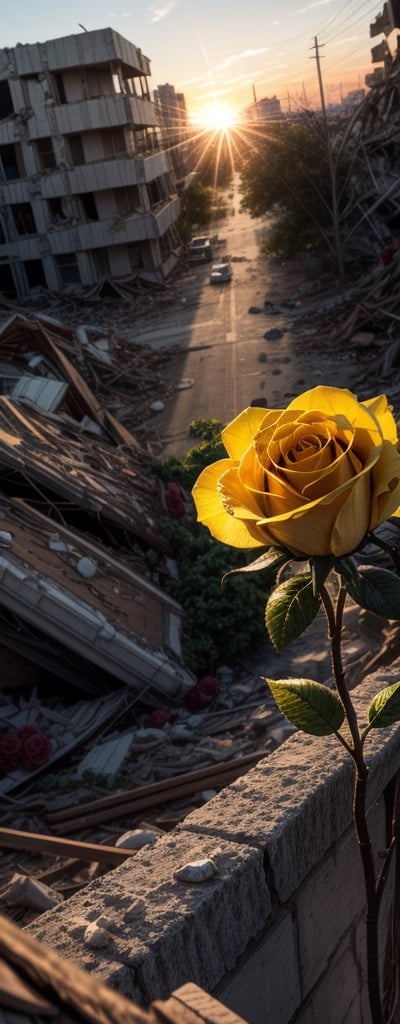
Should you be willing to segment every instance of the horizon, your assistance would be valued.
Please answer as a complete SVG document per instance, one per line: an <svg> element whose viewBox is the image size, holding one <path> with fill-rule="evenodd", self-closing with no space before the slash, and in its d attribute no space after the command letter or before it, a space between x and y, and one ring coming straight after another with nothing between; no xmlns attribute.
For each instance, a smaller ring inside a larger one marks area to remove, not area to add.
<svg viewBox="0 0 400 1024"><path fill-rule="evenodd" d="M151 73L149 84L152 94L159 85L170 83L179 92L184 94L189 118L210 128L231 126L254 100L278 97L283 112L306 105L315 110L321 106L316 61L316 38L318 42L326 105L335 104L355 89L366 89L365 76L374 69L371 59L372 45L380 41L379 35L371 40L369 29L380 12L378 3L370 4L356 0L309 0L282 0L279 5L273 0L247 0L245 14L234 11L222 0L159 0L159 4L149 3L137 13L129 9L111 10L106 0L89 1L85 4L71 0L67 11L60 10L47 0L43 0L38 10L28 0L18 0L16 7L9 10L2 35L2 49L13 48L19 44L43 43L51 39L107 28L112 28L140 49L150 61Z"/></svg>

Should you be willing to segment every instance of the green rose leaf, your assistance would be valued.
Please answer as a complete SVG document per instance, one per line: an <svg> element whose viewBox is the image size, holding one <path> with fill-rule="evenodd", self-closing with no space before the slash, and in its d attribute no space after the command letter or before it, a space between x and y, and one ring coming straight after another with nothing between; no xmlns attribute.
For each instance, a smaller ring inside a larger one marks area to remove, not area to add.
<svg viewBox="0 0 400 1024"><path fill-rule="evenodd" d="M299 729L312 735L321 736L329 735L337 732L344 721L344 709L338 697L325 686L308 679L280 680L265 679L278 706L287 719Z"/></svg>
<svg viewBox="0 0 400 1024"><path fill-rule="evenodd" d="M223 575L221 582L223 584L227 578L235 574L262 571L266 572L265 583L266 590L273 585L277 574L280 568L292 558L291 554L283 549L273 547L271 548L249 564L233 569Z"/></svg>
<svg viewBox="0 0 400 1024"><path fill-rule="evenodd" d="M320 608L320 598L313 593L313 579L311 573L303 573L295 576L279 585L271 594L266 605L265 620L270 639L277 651L281 651L286 645L300 636L315 618Z"/></svg>
<svg viewBox="0 0 400 1024"><path fill-rule="evenodd" d="M373 700L368 710L368 721L371 728L378 728L388 726L400 721L400 681L380 690Z"/></svg>
<svg viewBox="0 0 400 1024"><path fill-rule="evenodd" d="M361 566L356 573L343 573L349 594L360 606L386 619L400 619L400 578L389 570L377 567L367 566Z"/></svg>

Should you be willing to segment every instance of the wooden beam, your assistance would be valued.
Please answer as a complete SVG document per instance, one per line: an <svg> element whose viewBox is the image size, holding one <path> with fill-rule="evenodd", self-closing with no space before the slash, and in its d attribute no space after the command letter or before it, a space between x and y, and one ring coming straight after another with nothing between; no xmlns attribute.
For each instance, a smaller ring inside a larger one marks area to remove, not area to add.
<svg viewBox="0 0 400 1024"><path fill-rule="evenodd" d="M267 756L268 752L264 750L231 761L210 765L204 768L121 793L109 796L84 804L76 805L47 815L47 820L55 830L64 833L135 813L200 791L206 788L222 788L245 773L260 760Z"/></svg>
<svg viewBox="0 0 400 1024"><path fill-rule="evenodd" d="M54 856L76 857L77 860L104 863L114 865L118 865L128 857L134 855L137 851L103 845L81 842L45 835L32 833L6 828L0 828L0 847L17 850L26 850Z"/></svg>

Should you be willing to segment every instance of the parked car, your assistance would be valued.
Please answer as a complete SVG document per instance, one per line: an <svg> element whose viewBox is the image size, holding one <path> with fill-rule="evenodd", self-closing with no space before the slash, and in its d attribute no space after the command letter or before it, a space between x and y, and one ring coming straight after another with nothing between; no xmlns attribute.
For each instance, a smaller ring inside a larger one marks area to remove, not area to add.
<svg viewBox="0 0 400 1024"><path fill-rule="evenodd" d="M188 245L188 259L192 262L211 262L213 255L212 245L209 237L205 236L195 236Z"/></svg>
<svg viewBox="0 0 400 1024"><path fill-rule="evenodd" d="M232 278L232 269L230 257L228 256L222 258L218 263L213 265L210 274L210 284L217 284L229 282Z"/></svg>

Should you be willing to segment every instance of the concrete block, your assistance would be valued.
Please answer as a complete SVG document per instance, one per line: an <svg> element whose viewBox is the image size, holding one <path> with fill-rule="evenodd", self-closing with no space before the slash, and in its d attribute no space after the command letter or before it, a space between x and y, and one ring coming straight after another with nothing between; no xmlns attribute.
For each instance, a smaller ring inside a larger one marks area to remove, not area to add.
<svg viewBox="0 0 400 1024"><path fill-rule="evenodd" d="M333 737L320 739L296 733L268 758L217 795L214 799L188 816L180 828L186 831L203 832L238 843L257 846L265 851L268 867L268 880L272 892L283 902L290 898L309 871L313 869L351 820L353 777L351 761Z"/></svg>
<svg viewBox="0 0 400 1024"><path fill-rule="evenodd" d="M296 733L277 751L185 819L180 826L74 896L28 926L27 930L63 954L76 960L141 1005L165 996L189 980L208 990L228 991L232 1007L253 1024L287 1024L293 1019L306 1024L369 1024L364 995L365 929L360 910L360 885L350 841L354 779L353 761L334 737L316 738ZM383 730L372 730L366 742L366 757L371 766L368 793L371 826L382 850L381 805L378 801L388 781L398 773L400 758L400 729L396 726ZM372 696L400 677L399 665L391 665L367 680L352 695L363 725ZM199 884L178 881L173 874L186 863L210 857L218 867L215 876ZM89 924L96 923L105 944L95 949L84 939ZM286 901L290 900L293 919L298 912L298 932L294 932ZM309 1002L298 980L302 968ZM327 867L333 859L336 878L333 882ZM241 988L247 993L245 1010L241 1001Z"/></svg>
<svg viewBox="0 0 400 1024"><path fill-rule="evenodd" d="M81 965L110 979L120 988L118 977L119 969L129 970L132 997L141 992L141 1006L157 998L164 998L180 985L190 980L209 990L217 985L225 975L234 969L239 957L246 953L249 945L265 928L272 908L263 868L262 851L223 842L213 838L182 833L162 836L154 847L145 847L115 870L95 881L63 905L61 916L44 914L26 929L59 952L79 960ZM217 870L214 878L202 883L183 883L173 878L174 872L185 863L205 858L214 860ZM108 944L99 948L89 947L85 941L86 927L95 920L109 935Z"/></svg>
<svg viewBox="0 0 400 1024"><path fill-rule="evenodd" d="M324 974L337 948L346 939L355 919L359 919L363 916L365 905L365 894L360 855L352 829L350 829L308 878L295 897L299 939L299 954L304 996L310 993L320 977Z"/></svg>
<svg viewBox="0 0 400 1024"><path fill-rule="evenodd" d="M219 987L217 996L228 1008L245 1017L249 1024L285 1024L292 1019L301 1001L301 985L298 967L296 943L296 923L288 910L279 913L279 919L271 928L266 938L259 943L256 950L241 967L239 972L225 984Z"/></svg>
<svg viewBox="0 0 400 1024"><path fill-rule="evenodd" d="M349 940L338 951L333 963L321 982L314 991L308 1005L303 1008L298 1019L298 1024L327 1024L371 1024L369 1009L365 1012L365 1003L362 996L363 982L359 972L359 967Z"/></svg>
<svg viewBox="0 0 400 1024"><path fill-rule="evenodd" d="M276 751L202 807L188 816L179 828L197 833L205 833L239 843L259 846L265 853L270 890L282 903L289 899L304 879L351 824L354 781L354 762L334 736L319 738L296 732ZM366 742L366 756L371 766L369 781L368 800L370 806L400 767L400 730L394 726L384 730L372 730ZM366 680L357 692L353 691L352 696L361 723L365 725L367 709L373 696L382 688L400 677L400 665L394 665Z"/></svg>

